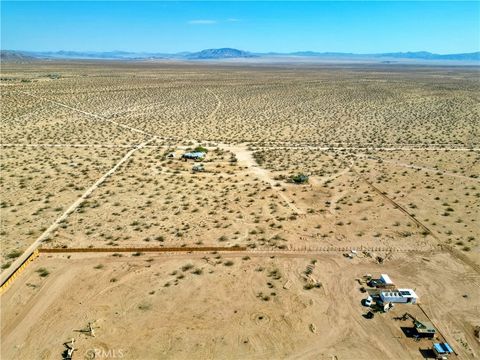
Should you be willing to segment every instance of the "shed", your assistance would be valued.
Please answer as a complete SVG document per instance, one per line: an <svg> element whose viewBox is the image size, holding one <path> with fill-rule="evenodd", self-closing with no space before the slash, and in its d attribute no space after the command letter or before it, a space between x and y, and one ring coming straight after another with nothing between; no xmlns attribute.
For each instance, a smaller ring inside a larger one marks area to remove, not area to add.
<svg viewBox="0 0 480 360"><path fill-rule="evenodd" d="M431 322L414 320L414 327L415 333L418 337L425 338L433 338L435 335L436 331L432 323Z"/></svg>
<svg viewBox="0 0 480 360"><path fill-rule="evenodd" d="M381 274L380 280L386 285L393 285L393 282L387 274Z"/></svg>
<svg viewBox="0 0 480 360"><path fill-rule="evenodd" d="M445 358L450 354L453 353L453 350L448 343L434 343L432 348L438 360L439 357L440 359Z"/></svg>
<svg viewBox="0 0 480 360"><path fill-rule="evenodd" d="M415 304L417 301L418 297L412 289L399 289L397 290L387 291L383 291L380 293L380 297L382 301L382 302L405 303L410 303Z"/></svg>

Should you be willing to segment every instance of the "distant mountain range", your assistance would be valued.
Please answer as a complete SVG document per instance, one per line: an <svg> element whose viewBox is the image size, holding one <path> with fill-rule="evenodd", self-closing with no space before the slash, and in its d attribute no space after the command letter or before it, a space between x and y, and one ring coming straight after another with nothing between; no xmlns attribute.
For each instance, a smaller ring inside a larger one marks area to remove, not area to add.
<svg viewBox="0 0 480 360"><path fill-rule="evenodd" d="M3 62L25 62L29 61L36 60L35 57L34 57L27 55L23 52L5 50L1 50L0 53L0 60Z"/></svg>
<svg viewBox="0 0 480 360"><path fill-rule="evenodd" d="M1 50L0 59L4 62L8 61L17 62L26 62L38 60L57 59L93 59L116 60L143 60L166 59L189 61L202 60L238 59L251 58L308 58L332 60L336 59L341 60L443 60L466 61L475 62L480 61L480 52L441 55L423 51L417 52L399 52L389 53L367 54L304 51L288 53L253 53L241 50L230 48L221 48L219 49L208 49L197 52L184 52L172 54L164 53L131 52L123 51L96 52L84 51L65 51L47 52L29 51Z"/></svg>
<svg viewBox="0 0 480 360"><path fill-rule="evenodd" d="M203 50L199 52L191 53L186 55L186 58L194 60L197 59L216 59L239 58L246 58L257 57L257 55L244 51L236 49L230 48L221 48L219 49L209 49Z"/></svg>

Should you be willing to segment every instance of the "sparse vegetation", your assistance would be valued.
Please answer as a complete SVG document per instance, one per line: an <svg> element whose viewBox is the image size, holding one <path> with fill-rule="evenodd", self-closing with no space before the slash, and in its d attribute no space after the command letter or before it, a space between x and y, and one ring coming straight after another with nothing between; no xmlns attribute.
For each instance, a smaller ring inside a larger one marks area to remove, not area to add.
<svg viewBox="0 0 480 360"><path fill-rule="evenodd" d="M291 349L301 348L305 355L345 357L343 336L350 333L350 347L363 349L358 354L384 355L382 348L370 344L377 338L393 339L398 348L398 329L392 336L379 315L382 332L365 332L358 298L352 299L353 279L362 272L394 271L399 283L418 288L418 294L436 299L427 310L450 325L442 326L448 339L479 321L473 306L477 277L468 269L478 263L480 203L480 166L478 114L478 73L470 68L335 66L285 68L281 65L259 69L234 65L216 68L211 65L168 65L152 61L147 64L46 63L2 66L2 150L0 156L2 267L4 271L102 176L115 169L74 211L67 213L41 245L45 248L106 248L105 261L95 255L82 268L83 255L42 255L25 270L30 285L21 287L18 297L7 294L7 322L25 319L32 300L44 289L55 292L37 318L52 320L29 323L34 331L68 335L58 324L78 325L68 320L98 315L101 324L98 339L108 345L131 334L137 321L142 326L133 355L141 358L151 333L158 342L158 354L172 358L172 351L198 351L195 357L223 356L223 347L249 358L251 349L262 348L262 357L288 357ZM223 252L156 254L145 248L242 247L252 251L234 255ZM42 348L30 332L27 343L11 332L9 344L28 344L5 349L7 356L30 358L23 353L30 341L38 356L54 356ZM181 153L206 150L205 172L192 173L193 163L181 161ZM276 353L268 354L258 338L274 343ZM338 323L343 328L339 337L328 328ZM114 165L133 150L128 160L116 169ZM315 353L311 343L322 347L322 352ZM301 329L322 334L315 338ZM410 357L419 356L417 343ZM223 330L226 318L231 329ZM448 284L456 291L443 291ZM76 306L63 307L63 300ZM333 306L343 300L348 306Z"/></svg>
<svg viewBox="0 0 480 360"><path fill-rule="evenodd" d="M36 270L36 271L40 277L46 277L51 273L45 268L42 267Z"/></svg>

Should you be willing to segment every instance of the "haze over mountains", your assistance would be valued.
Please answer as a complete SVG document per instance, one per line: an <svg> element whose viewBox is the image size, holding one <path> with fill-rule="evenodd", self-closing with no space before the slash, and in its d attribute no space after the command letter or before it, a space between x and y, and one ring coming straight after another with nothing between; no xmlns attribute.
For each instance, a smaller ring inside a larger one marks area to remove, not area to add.
<svg viewBox="0 0 480 360"><path fill-rule="evenodd" d="M93 59L116 60L140 60L167 59L187 61L192 60L211 60L234 59L257 58L261 59L272 58L306 58L332 60L400 60L404 59L409 60L442 60L465 61L480 61L480 52L465 53L457 54L437 54L424 51L414 52L401 52L369 54L363 54L332 52L325 52L303 51L287 53L279 53L275 52L265 53L256 53L230 48L220 48L218 49L207 49L197 52L183 52L171 54L167 53L134 52L122 51L109 51L105 52L83 51L57 51L53 52L2 50L0 54L1 61L33 61L37 59Z"/></svg>

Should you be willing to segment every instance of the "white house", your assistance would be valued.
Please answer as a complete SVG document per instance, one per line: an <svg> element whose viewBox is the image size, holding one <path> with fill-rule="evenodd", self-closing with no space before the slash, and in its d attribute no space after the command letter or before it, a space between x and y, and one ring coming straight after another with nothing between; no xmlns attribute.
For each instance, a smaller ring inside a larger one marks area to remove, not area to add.
<svg viewBox="0 0 480 360"><path fill-rule="evenodd" d="M381 299L384 303L388 302L397 303L409 303L414 304L418 301L418 297L412 289L399 289L397 290L387 291L383 291L379 294Z"/></svg>

